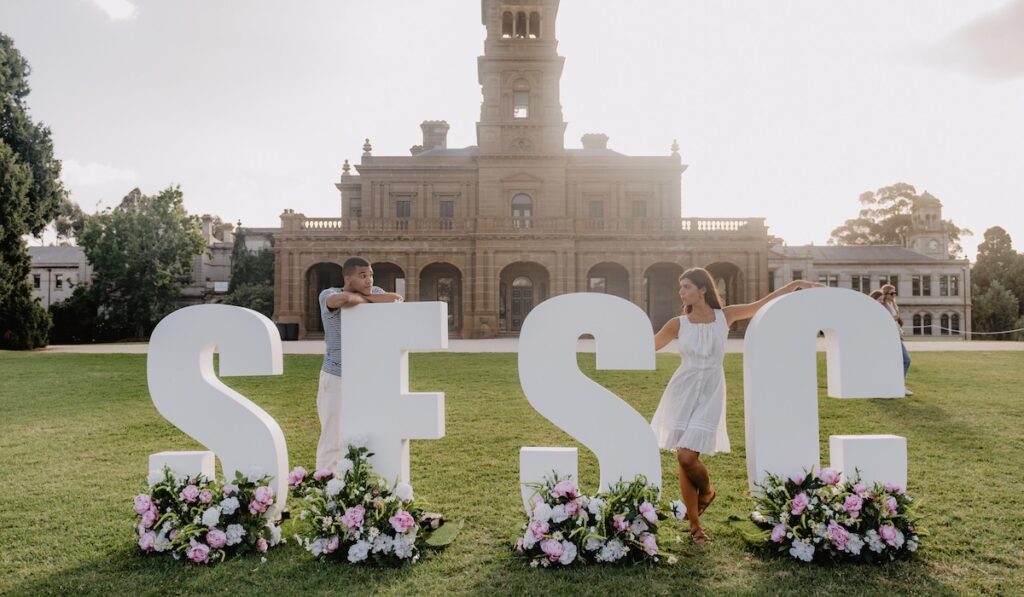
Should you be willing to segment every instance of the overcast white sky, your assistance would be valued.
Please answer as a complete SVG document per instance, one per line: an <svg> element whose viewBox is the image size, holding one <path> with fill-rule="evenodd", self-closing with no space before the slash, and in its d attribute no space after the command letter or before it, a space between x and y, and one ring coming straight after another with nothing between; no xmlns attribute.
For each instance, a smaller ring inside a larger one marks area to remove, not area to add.
<svg viewBox="0 0 1024 597"><path fill-rule="evenodd" d="M976 232L963 243L972 259L985 228L1001 224L1024 248L1024 0L814 1L652 1L563 0L558 18L559 53L567 58L561 91L568 147L578 147L583 132L605 132L611 148L630 155L666 155L674 137L689 168L682 178L684 216L766 217L771 231L791 244L824 243L833 228L857 213L859 193L903 180L942 199L946 216ZM86 211L116 204L133 186L152 194L172 183L182 184L188 210L254 226L277 226L284 207L316 216L339 216L337 181L344 158L358 162L364 137L370 137L376 155L403 155L422 138L417 124L428 118L450 122L449 148L474 144L480 97L475 68L485 34L478 0L306 1L300 3L259 1L0 0L0 31L10 35L32 66L30 104L33 117L50 125L68 189Z"/></svg>

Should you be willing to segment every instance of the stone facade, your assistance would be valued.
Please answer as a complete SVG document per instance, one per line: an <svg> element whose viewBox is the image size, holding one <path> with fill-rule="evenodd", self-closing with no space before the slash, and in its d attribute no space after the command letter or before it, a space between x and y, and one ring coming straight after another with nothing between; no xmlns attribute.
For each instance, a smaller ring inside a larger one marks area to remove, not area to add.
<svg viewBox="0 0 1024 597"><path fill-rule="evenodd" d="M29 247L28 250L31 261L30 282L32 286L32 297L39 300L42 306L47 309L51 305L70 298L76 285L80 283L89 283L92 279L92 268L87 260L83 249L76 246L53 246L49 247Z"/></svg>
<svg viewBox="0 0 1024 597"><path fill-rule="evenodd" d="M482 16L487 35L477 69L483 97L475 147L447 148L448 123L428 120L421 124L423 144L412 146L409 156L375 156L367 138L359 164L345 163L338 187L341 197L340 217L312 218L286 209L281 218L281 230L275 234L275 321L298 326L300 339L321 334L317 295L322 288L341 285L341 262L356 254L372 262L377 283L412 300L442 300L449 304L449 329L453 337L478 338L517 333L527 313L539 302L554 295L583 291L613 292L645 309L656 329L679 312L677 277L689 266L706 266L718 277L727 303L753 300L767 292L768 235L763 218L703 219L682 217L680 180L685 168L674 142L669 156L626 156L609 148L605 134L584 134L581 148L566 148L559 88L564 58L556 53L555 21L558 0L518 2L482 0Z"/></svg>

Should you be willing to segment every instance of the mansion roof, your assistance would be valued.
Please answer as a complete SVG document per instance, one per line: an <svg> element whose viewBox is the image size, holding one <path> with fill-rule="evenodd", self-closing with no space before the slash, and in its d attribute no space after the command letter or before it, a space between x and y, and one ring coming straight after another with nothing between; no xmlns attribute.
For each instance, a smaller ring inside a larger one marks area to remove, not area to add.
<svg viewBox="0 0 1024 597"><path fill-rule="evenodd" d="M901 246L891 245L843 246L824 246L806 245L804 246L781 246L773 247L770 251L784 258L800 258L809 259L821 263L861 263L868 262L887 263L897 262L901 263L910 262L935 263L945 261L936 259Z"/></svg>

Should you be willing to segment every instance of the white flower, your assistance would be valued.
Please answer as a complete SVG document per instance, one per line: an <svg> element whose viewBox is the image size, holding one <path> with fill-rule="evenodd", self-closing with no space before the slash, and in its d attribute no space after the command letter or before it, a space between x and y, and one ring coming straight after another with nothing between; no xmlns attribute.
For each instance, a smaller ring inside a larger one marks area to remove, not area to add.
<svg viewBox="0 0 1024 597"><path fill-rule="evenodd" d="M812 561L815 549L813 545L806 541L794 541L789 551L792 556L805 562L809 562Z"/></svg>
<svg viewBox="0 0 1024 597"><path fill-rule="evenodd" d="M558 562L563 565L568 565L576 558L577 552L577 548L575 544L569 541L562 541L563 552Z"/></svg>
<svg viewBox="0 0 1024 597"><path fill-rule="evenodd" d="M678 558L675 556L671 556L671 555L667 557L667 562L669 565L673 565L678 562Z"/></svg>
<svg viewBox="0 0 1024 597"><path fill-rule="evenodd" d="M321 555L325 550L329 541L325 538L318 538L307 546L308 552L309 550L314 557Z"/></svg>
<svg viewBox="0 0 1024 597"><path fill-rule="evenodd" d="M243 537L246 533L245 529L240 524L232 524L227 526L226 533L227 540L226 544L229 546L235 545L241 542Z"/></svg>
<svg viewBox="0 0 1024 597"><path fill-rule="evenodd" d="M916 540L916 536L906 541L906 545L908 550L912 552L916 551L919 546L919 541Z"/></svg>
<svg viewBox="0 0 1024 597"><path fill-rule="evenodd" d="M202 524L210 528L216 527L219 522L221 512L219 508L215 507L210 507L202 514Z"/></svg>
<svg viewBox="0 0 1024 597"><path fill-rule="evenodd" d="M364 560L367 558L371 545L365 541L358 541L349 548L348 554L347 558L349 562L356 563Z"/></svg>
<svg viewBox="0 0 1024 597"><path fill-rule="evenodd" d="M167 539L165 532L160 532L157 536L153 546L154 551L159 552L164 552L172 547L172 542Z"/></svg>
<svg viewBox="0 0 1024 597"><path fill-rule="evenodd" d="M370 527L367 533L367 538L371 541L375 540L375 538L381 534L380 530L375 527Z"/></svg>
<svg viewBox="0 0 1024 597"><path fill-rule="evenodd" d="M328 481L326 488L327 495L334 497L338 495L344 489L345 485L345 480L335 477Z"/></svg>
<svg viewBox="0 0 1024 597"><path fill-rule="evenodd" d="M565 506L563 505L557 505L551 509L551 520L556 523L564 522L568 517Z"/></svg>
<svg viewBox="0 0 1024 597"><path fill-rule="evenodd" d="M246 475L246 479L251 483L256 483L266 475L260 468L254 466L250 468Z"/></svg>
<svg viewBox="0 0 1024 597"><path fill-rule="evenodd" d="M396 485L394 492L395 495L404 502L408 502L414 500L413 494L413 490L410 484L404 483L400 483Z"/></svg>
<svg viewBox="0 0 1024 597"><path fill-rule="evenodd" d="M603 499L594 497L590 500L587 506L587 510L592 514L596 516L600 516L601 512L605 506L605 502Z"/></svg>
<svg viewBox="0 0 1024 597"><path fill-rule="evenodd" d="M343 458L336 466L336 470L337 476L344 478L347 473L353 470L354 466L353 461L347 458Z"/></svg>
<svg viewBox="0 0 1024 597"><path fill-rule="evenodd" d="M415 537L414 535L396 535L393 544L394 554L401 559L407 559L413 556Z"/></svg>
<svg viewBox="0 0 1024 597"><path fill-rule="evenodd" d="M850 537L847 542L845 547L845 551L853 555L859 555L864 545L864 542L859 535L851 533Z"/></svg>
<svg viewBox="0 0 1024 597"><path fill-rule="evenodd" d="M523 536L523 545L524 549L531 549L536 545L537 540L531 530L527 529Z"/></svg>
<svg viewBox="0 0 1024 597"><path fill-rule="evenodd" d="M600 539L595 538L591 538L586 541L585 547L585 551L594 551L598 550L602 548L604 544Z"/></svg>
<svg viewBox="0 0 1024 597"><path fill-rule="evenodd" d="M372 553L390 553L393 547L394 541L388 534L380 534L373 540L372 547Z"/></svg>
<svg viewBox="0 0 1024 597"><path fill-rule="evenodd" d="M239 490L238 486L232 483L229 483L224 486L223 490L225 494L233 494L231 493L238 494Z"/></svg>
<svg viewBox="0 0 1024 597"><path fill-rule="evenodd" d="M872 529L865 534L865 540L871 550L877 553L881 553L885 548L884 543L876 531Z"/></svg>
<svg viewBox="0 0 1024 597"><path fill-rule="evenodd" d="M352 437L350 443L350 447L361 448L367 446L369 439L366 434L360 434Z"/></svg>
<svg viewBox="0 0 1024 597"><path fill-rule="evenodd" d="M229 516L234 514L240 506L239 501L236 497L228 497L230 498L223 499L220 504L221 513L226 516Z"/></svg>
<svg viewBox="0 0 1024 597"><path fill-rule="evenodd" d="M267 527L270 533L270 538L269 540L270 546L274 546L281 542L282 536L280 527L272 524L268 524Z"/></svg>
<svg viewBox="0 0 1024 597"><path fill-rule="evenodd" d="M612 539L605 544L596 557L597 560L603 562L613 562L622 558L625 553L624 545L616 539Z"/></svg>
<svg viewBox="0 0 1024 597"><path fill-rule="evenodd" d="M633 534L638 536L642 533L648 530L648 526L642 518L641 516L636 516L632 522L630 529Z"/></svg>
<svg viewBox="0 0 1024 597"><path fill-rule="evenodd" d="M535 506L532 514L532 518L537 521L546 522L550 520L553 512L551 507L547 503L542 503Z"/></svg>
<svg viewBox="0 0 1024 597"><path fill-rule="evenodd" d="M687 509L684 503L680 500L673 500L670 504L673 517L680 520L686 518ZM759 512L755 514L760 514Z"/></svg>
<svg viewBox="0 0 1024 597"><path fill-rule="evenodd" d="M152 487L164 480L164 475L162 471L156 470L150 470L147 479L148 487Z"/></svg>

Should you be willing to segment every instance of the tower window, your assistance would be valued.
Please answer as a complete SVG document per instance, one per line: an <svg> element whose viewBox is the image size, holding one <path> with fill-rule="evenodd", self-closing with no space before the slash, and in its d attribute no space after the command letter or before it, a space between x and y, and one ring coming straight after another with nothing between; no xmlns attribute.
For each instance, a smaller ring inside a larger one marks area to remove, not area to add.
<svg viewBox="0 0 1024 597"><path fill-rule="evenodd" d="M529 112L529 91L513 91L513 118L528 118Z"/></svg>
<svg viewBox="0 0 1024 597"><path fill-rule="evenodd" d="M515 38L527 38L527 16L525 12L520 12L516 14Z"/></svg>
<svg viewBox="0 0 1024 597"><path fill-rule="evenodd" d="M531 12L529 19L529 24L528 37L531 39L536 39L540 38L540 15L536 12Z"/></svg>
<svg viewBox="0 0 1024 597"><path fill-rule="evenodd" d="M502 28L501 37L504 39L509 39L513 37L513 20L514 18L512 12L504 12L502 19Z"/></svg>

